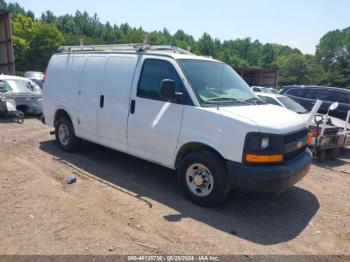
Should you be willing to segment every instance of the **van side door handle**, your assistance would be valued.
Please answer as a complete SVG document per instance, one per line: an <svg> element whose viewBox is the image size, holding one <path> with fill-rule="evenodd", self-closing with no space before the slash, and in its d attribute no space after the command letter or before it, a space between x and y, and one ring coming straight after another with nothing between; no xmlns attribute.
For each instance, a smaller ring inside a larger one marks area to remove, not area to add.
<svg viewBox="0 0 350 262"><path fill-rule="evenodd" d="M136 101L135 100L131 100L130 107L130 113L132 114L136 113L135 112Z"/></svg>
<svg viewBox="0 0 350 262"><path fill-rule="evenodd" d="M100 95L100 108L103 108L104 106L104 95Z"/></svg>

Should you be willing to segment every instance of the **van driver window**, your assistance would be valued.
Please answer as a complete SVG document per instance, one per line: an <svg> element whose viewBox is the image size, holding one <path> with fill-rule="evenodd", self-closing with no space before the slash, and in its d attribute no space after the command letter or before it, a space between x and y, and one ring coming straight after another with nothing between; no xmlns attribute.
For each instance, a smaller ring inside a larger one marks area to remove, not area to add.
<svg viewBox="0 0 350 262"><path fill-rule="evenodd" d="M137 96L157 100L163 100L160 95L160 88L162 80L167 79L175 80L177 88L179 88L181 81L177 73L172 65L168 62L163 60L152 59L148 59L144 62L140 78L138 85Z"/></svg>

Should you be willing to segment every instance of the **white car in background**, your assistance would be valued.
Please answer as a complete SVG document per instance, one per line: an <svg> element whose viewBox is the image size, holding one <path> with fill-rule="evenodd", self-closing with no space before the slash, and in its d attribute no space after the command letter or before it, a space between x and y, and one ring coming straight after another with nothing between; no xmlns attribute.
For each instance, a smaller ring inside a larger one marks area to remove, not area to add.
<svg viewBox="0 0 350 262"><path fill-rule="evenodd" d="M269 104L271 104L283 107L293 111L299 114L305 114L309 113L309 111L289 97L283 95L270 93L263 93L261 94L257 94L260 99L265 102Z"/></svg>
<svg viewBox="0 0 350 262"><path fill-rule="evenodd" d="M278 94L278 90L274 88L270 87L253 86L252 86L251 89L252 89L254 93L271 93Z"/></svg>
<svg viewBox="0 0 350 262"><path fill-rule="evenodd" d="M0 95L3 99L15 101L16 108L24 113L24 114L41 115L42 111L40 103L42 95L41 88L32 81L26 78L15 76L10 75L6 75L0 74ZM0 112L1 111L5 111L4 107Z"/></svg>
<svg viewBox="0 0 350 262"><path fill-rule="evenodd" d="M39 86L41 89L42 87L43 81L45 76L44 73L35 71L27 71L24 73L24 77L29 79Z"/></svg>
<svg viewBox="0 0 350 262"><path fill-rule="evenodd" d="M271 91L271 93L278 94L279 92L277 89L270 87L267 89Z"/></svg>
<svg viewBox="0 0 350 262"><path fill-rule="evenodd" d="M254 93L273 93L270 89L266 87L256 86L252 86L251 89L252 89Z"/></svg>
<svg viewBox="0 0 350 262"><path fill-rule="evenodd" d="M310 115L310 111L309 111L301 105L289 97L279 94L267 93L263 93L261 94L257 94L260 99L265 102L271 104L283 107L295 112L301 115L304 120L306 121L308 120ZM346 122L338 118L328 116L331 120L332 124L340 127L344 127L345 123Z"/></svg>

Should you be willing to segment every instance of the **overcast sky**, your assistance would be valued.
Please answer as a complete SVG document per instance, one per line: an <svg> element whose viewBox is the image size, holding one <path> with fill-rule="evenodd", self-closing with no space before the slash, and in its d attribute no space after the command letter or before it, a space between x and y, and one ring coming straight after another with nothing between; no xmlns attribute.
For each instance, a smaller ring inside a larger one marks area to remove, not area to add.
<svg viewBox="0 0 350 262"><path fill-rule="evenodd" d="M147 30L162 30L165 26L172 34L178 29L182 29L187 33L192 35L197 39L206 31L213 37L222 40L250 37L264 43L269 42L287 45L298 48L305 53L314 53L319 40L326 32L336 29L341 29L350 26L350 0L238 0L212 0L178 0L174 1L162 0L135 1L129 0L40 0L17 0L22 6L33 11L39 17L44 10L52 10L57 15L68 14L74 14L76 10L87 11L90 15L97 13L102 22L108 21L113 24L128 23L132 26L141 27Z"/></svg>

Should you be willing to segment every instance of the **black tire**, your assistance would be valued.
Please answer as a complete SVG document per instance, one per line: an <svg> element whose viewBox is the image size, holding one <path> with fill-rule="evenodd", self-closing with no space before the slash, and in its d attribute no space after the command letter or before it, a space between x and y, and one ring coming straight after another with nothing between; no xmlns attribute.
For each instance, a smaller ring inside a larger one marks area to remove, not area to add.
<svg viewBox="0 0 350 262"><path fill-rule="evenodd" d="M178 171L178 180L181 188L183 192L187 199L200 206L209 207L213 207L218 205L225 201L230 191L230 186L226 166L224 162L221 157L214 153L207 151L197 152L191 153L184 158L181 162ZM210 172L213 179L213 186L210 193L205 196L199 196L192 192L187 184L186 175L188 169L193 165L198 163L205 166Z"/></svg>
<svg viewBox="0 0 350 262"><path fill-rule="evenodd" d="M81 140L77 137L76 137L73 125L70 119L66 117L60 117L55 123L55 133L56 141L62 150L67 152L71 152L76 149L79 145ZM68 131L67 142L65 143L62 142L59 137L59 131L61 126L63 126L64 125L67 129Z"/></svg>

